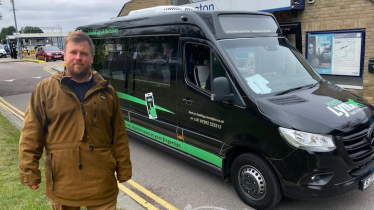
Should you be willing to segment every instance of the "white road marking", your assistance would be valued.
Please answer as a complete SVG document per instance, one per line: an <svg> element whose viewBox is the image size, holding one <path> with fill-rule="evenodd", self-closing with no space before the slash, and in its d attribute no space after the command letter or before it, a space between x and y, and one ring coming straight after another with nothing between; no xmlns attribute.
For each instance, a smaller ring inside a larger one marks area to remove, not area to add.
<svg viewBox="0 0 374 210"><path fill-rule="evenodd" d="M42 77L40 76L38 77L33 77L31 78L36 78L40 79Z"/></svg>
<svg viewBox="0 0 374 210"><path fill-rule="evenodd" d="M2 80L8 82L12 82L16 79L11 79L13 80Z"/></svg>

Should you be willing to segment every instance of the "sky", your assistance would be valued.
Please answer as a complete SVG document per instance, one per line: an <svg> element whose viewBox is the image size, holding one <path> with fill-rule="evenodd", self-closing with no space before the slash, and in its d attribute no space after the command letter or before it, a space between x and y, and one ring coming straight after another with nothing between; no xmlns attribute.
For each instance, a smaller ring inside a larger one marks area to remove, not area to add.
<svg viewBox="0 0 374 210"><path fill-rule="evenodd" d="M96 23L108 21L113 17L117 17L123 6L123 5L130 0L52 0L14 0L15 4L17 25L19 31L23 27L29 26L40 27L53 27L60 26L63 32L75 31L76 27L93 23ZM1 3L0 8L0 12L4 18L0 22L0 29L9 26L15 26L14 18L12 9L12 5L9 0L0 0ZM42 30L46 32L52 32L51 30ZM58 32L55 29L53 32Z"/></svg>

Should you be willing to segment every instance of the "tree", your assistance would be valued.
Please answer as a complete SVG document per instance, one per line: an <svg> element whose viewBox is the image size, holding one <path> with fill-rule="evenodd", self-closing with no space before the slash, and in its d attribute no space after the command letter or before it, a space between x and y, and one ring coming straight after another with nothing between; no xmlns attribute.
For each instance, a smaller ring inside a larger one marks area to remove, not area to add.
<svg viewBox="0 0 374 210"><path fill-rule="evenodd" d="M16 32L16 30L14 26L10 26L6 28L2 28L0 34L0 40L5 40L7 35L13 35L13 32Z"/></svg>
<svg viewBox="0 0 374 210"><path fill-rule="evenodd" d="M45 33L38 27L27 26L23 28L23 32L21 30L20 33L25 33L25 34L28 33Z"/></svg>

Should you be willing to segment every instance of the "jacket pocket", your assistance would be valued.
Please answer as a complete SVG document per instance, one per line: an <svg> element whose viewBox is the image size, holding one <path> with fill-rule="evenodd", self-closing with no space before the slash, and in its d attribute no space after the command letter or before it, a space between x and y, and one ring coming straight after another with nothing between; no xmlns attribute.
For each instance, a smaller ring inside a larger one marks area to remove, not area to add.
<svg viewBox="0 0 374 210"><path fill-rule="evenodd" d="M113 175L116 170L117 167L117 163L113 155L110 147L103 147L95 145L91 145L89 146L90 150L86 156L88 155L87 161L89 161L87 165L90 165L87 167L89 167L93 166L92 170L98 170L94 173L96 174L109 175Z"/></svg>
<svg viewBox="0 0 374 210"><path fill-rule="evenodd" d="M80 147L68 148L52 150L50 155L48 157L48 178L46 175L46 181L50 184L46 185L46 190L47 196L51 195L53 198L72 201L95 201L107 198L111 198L116 196L118 192L117 181L114 175L117 165L116 161L111 152L110 144L100 145L93 144L90 148L89 145L80 145Z"/></svg>
<svg viewBox="0 0 374 210"><path fill-rule="evenodd" d="M78 176L79 176L79 153L78 148L62 149L51 151L50 156L50 171L52 183L51 187L52 191L56 191L61 190L60 187L64 188L64 185L71 184L72 182L71 180Z"/></svg>

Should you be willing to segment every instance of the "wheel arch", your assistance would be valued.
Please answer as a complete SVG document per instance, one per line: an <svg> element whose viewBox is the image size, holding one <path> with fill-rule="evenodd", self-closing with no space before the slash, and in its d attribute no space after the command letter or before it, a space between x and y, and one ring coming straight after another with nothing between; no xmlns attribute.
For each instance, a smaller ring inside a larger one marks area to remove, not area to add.
<svg viewBox="0 0 374 210"><path fill-rule="evenodd" d="M263 158L269 165L275 173L277 176L279 184L280 183L283 195L285 192L285 186L283 182L283 178L282 177L268 158L263 154L257 150L248 146L238 145L234 145L236 146L233 146L226 152L225 157L223 164L222 172L224 180L228 180L231 179L230 174L232 164L236 158L243 154L248 153L252 153L257 155Z"/></svg>

